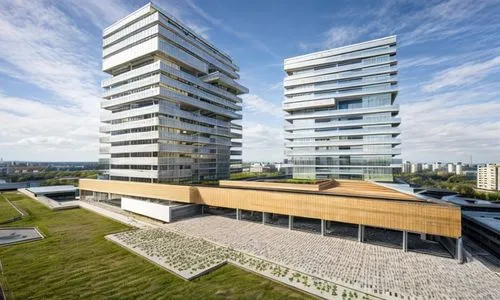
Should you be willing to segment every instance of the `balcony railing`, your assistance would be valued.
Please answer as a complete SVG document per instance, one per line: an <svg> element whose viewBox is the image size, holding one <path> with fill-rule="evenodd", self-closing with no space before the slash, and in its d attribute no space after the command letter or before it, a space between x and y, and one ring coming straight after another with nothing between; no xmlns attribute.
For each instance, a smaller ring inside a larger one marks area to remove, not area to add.
<svg viewBox="0 0 500 300"><path fill-rule="evenodd" d="M359 70L350 71L346 71L338 73L328 74L329 73L323 70L324 69L315 71L315 73L311 73L311 77L301 78L293 78L297 75L292 75L285 78L284 83L284 88L291 87L301 85L341 79L371 75L381 74L386 73L395 73L398 71L397 67L385 65L379 67ZM330 70L343 69L350 70L343 67L339 67L335 68L325 69ZM391 62L396 62L396 60L392 60ZM366 64L360 63L364 66Z"/></svg>
<svg viewBox="0 0 500 300"><path fill-rule="evenodd" d="M310 67L328 64L331 63L338 62L350 59L363 58L369 56L373 56L389 54L396 53L396 47L385 47L387 48L375 49L370 49L343 54L333 56L314 59L310 59L306 61L286 62L284 67L285 71L290 71L306 67Z"/></svg>
<svg viewBox="0 0 500 300"><path fill-rule="evenodd" d="M285 96L288 96L296 94L307 93L312 93L321 91L332 90L350 87L361 86L369 84L371 85L376 84L380 84L390 82L396 83L397 81L396 76L377 76L372 78L368 77L365 77L360 80L347 82L343 83L321 84L320 85L316 84L309 84L312 86L299 87L291 89L285 89Z"/></svg>
<svg viewBox="0 0 500 300"><path fill-rule="evenodd" d="M388 149L360 150L312 150L308 151L300 150L285 150L285 155L288 156L333 156L348 155L352 156L369 155L401 155L401 149L397 148L392 149Z"/></svg>
<svg viewBox="0 0 500 300"><path fill-rule="evenodd" d="M313 112L307 112L295 114L285 114L285 120L306 119L314 118L331 117L336 117L354 115L361 115L373 113L388 112L399 112L399 105L386 105L388 106L369 107L365 108L347 109L335 109L323 111Z"/></svg>
<svg viewBox="0 0 500 300"><path fill-rule="evenodd" d="M346 146L369 145L374 145L389 144L394 145L401 144L401 139L395 138L385 138L383 139L379 139L373 140L375 139L366 140L362 139L350 140L345 140L319 141L297 141L285 142L285 148L310 147L335 146Z"/></svg>
<svg viewBox="0 0 500 300"><path fill-rule="evenodd" d="M400 129L396 127L392 127L390 128L386 128L364 129L342 130L337 130L318 132L313 132L301 134L297 133L285 133L285 139L310 138L333 137L347 136L380 135L387 135L392 134L390 135L400 134Z"/></svg>
<svg viewBox="0 0 500 300"><path fill-rule="evenodd" d="M397 117L383 117L379 118L367 119L358 120L334 121L318 123L314 123L307 125L295 125L293 124L289 125L285 125L284 128L287 131L307 129L334 128L339 127L360 126L373 125L396 124L401 123L401 118Z"/></svg>
<svg viewBox="0 0 500 300"><path fill-rule="evenodd" d="M397 92L398 84L382 84L376 85L368 86L360 88L341 91L333 91L326 93L320 93L318 94L314 93L298 96L292 98L288 98L284 103L288 104L289 103L304 101L316 100L328 98L333 98L348 97L352 96L373 94L382 93L390 93Z"/></svg>
<svg viewBox="0 0 500 300"><path fill-rule="evenodd" d="M322 99L324 100L310 101L299 102L289 103L283 103L283 110L286 111L290 111L299 110L307 108L311 108L320 107L330 106L334 107L336 103L336 99Z"/></svg>

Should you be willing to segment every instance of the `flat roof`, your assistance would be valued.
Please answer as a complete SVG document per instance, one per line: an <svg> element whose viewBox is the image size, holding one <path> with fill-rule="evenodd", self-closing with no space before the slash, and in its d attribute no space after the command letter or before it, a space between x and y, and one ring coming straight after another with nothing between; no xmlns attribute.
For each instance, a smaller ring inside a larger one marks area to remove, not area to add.
<svg viewBox="0 0 500 300"><path fill-rule="evenodd" d="M47 186L35 187L27 188L27 190L35 194L59 193L76 192L77 188L75 186L71 185L58 185L54 186Z"/></svg>
<svg viewBox="0 0 500 300"><path fill-rule="evenodd" d="M465 217L474 221L494 231L499 234L500 234L500 212L492 212L470 211L462 211L462 213Z"/></svg>
<svg viewBox="0 0 500 300"><path fill-rule="evenodd" d="M342 180L336 179L334 180L318 180L314 183L307 184L291 183L270 180L260 181L250 181L224 180L220 181L220 187L228 187L250 189L260 189L272 191L284 191L295 192L314 193L329 194L343 196L351 196L367 198L378 198L392 200L417 201L424 202L427 201L418 197L412 193L402 191L402 189L397 189L398 184L394 184L389 186L383 186L369 181L355 180Z"/></svg>

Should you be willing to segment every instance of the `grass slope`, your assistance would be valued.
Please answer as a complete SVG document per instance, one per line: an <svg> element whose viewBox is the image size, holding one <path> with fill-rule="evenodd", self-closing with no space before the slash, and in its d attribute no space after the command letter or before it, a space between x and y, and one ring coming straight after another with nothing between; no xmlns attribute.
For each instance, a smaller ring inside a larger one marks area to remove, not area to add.
<svg viewBox="0 0 500 300"><path fill-rule="evenodd" d="M5 222L20 215L18 211L13 208L4 198L2 193L0 193L0 223Z"/></svg>
<svg viewBox="0 0 500 300"><path fill-rule="evenodd" d="M104 235L130 229L126 226L82 209L76 209L53 212L23 195L7 192L5 196L29 213L28 217L8 225L13 226L37 226L46 236L45 240L0 248L0 258L4 268L4 274L15 299L73 299L77 298L96 299L302 299L308 296L258 276L228 265L190 282L185 281L104 239Z"/></svg>

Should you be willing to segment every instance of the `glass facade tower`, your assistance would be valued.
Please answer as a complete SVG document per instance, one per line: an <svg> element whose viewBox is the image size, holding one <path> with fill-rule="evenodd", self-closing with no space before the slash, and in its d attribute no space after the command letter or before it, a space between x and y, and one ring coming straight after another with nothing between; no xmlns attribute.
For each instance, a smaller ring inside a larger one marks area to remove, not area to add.
<svg viewBox="0 0 500 300"><path fill-rule="evenodd" d="M241 125L233 122L242 118L240 113L242 100L238 95L247 93L248 89L236 82L239 70L231 58L154 4L150 3L106 28L103 33L103 71L111 76L102 82L103 90L100 145L100 164L107 166L109 179L148 182L196 182L228 178L232 167L234 171L241 171Z"/></svg>
<svg viewBox="0 0 500 300"><path fill-rule="evenodd" d="M283 67L288 76L284 79L285 95L283 106L285 113L285 156L293 163L293 178L330 178L393 181L393 169L401 168L401 160L394 158L400 154L398 137L400 133L399 107L394 103L398 92L397 83L396 36L384 38L286 59Z"/></svg>

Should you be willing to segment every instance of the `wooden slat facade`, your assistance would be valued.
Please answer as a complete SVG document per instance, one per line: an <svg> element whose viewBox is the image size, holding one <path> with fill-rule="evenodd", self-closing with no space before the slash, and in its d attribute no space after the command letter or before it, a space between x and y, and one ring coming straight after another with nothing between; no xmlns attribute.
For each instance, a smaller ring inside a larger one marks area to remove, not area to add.
<svg viewBox="0 0 500 300"><path fill-rule="evenodd" d="M351 196L333 195L294 191L277 191L223 187L207 187L174 185L84 179L80 181L80 191L91 191L182 202L187 203L194 203L220 207L232 208L320 219L399 230L457 238L461 236L461 212L459 206L429 202L375 199L367 196Z"/></svg>

